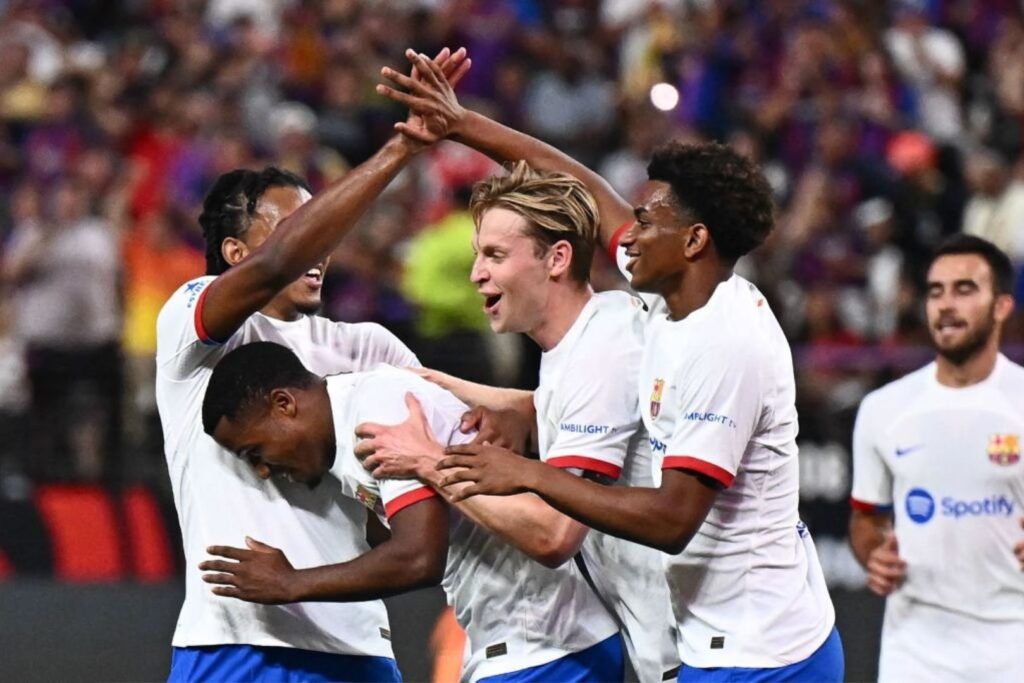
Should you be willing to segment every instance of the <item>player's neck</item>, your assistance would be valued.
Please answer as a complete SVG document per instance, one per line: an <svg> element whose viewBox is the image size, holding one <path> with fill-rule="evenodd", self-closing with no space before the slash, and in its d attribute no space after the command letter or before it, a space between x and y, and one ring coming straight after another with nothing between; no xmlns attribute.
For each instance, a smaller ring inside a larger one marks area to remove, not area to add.
<svg viewBox="0 0 1024 683"><path fill-rule="evenodd" d="M574 285L565 287L562 291L553 292L548 299L545 313L540 323L526 334L537 343L544 352L555 348L576 321L587 303L593 295L593 291L588 283L582 287Z"/></svg>
<svg viewBox="0 0 1024 683"><path fill-rule="evenodd" d="M937 369L936 378L941 385L953 388L964 388L981 382L988 378L994 370L998 355L998 342L995 334L984 348L961 363L957 363L939 354L936 358Z"/></svg>
<svg viewBox="0 0 1024 683"><path fill-rule="evenodd" d="M662 294L669 310L669 317L675 321L680 321L693 312L705 306L711 298L719 284L729 279L733 273L731 268L720 264L707 263L707 267L694 267L682 275L675 286Z"/></svg>
<svg viewBox="0 0 1024 683"><path fill-rule="evenodd" d="M295 321L302 317L302 313L293 305L285 301L280 301L274 299L261 309L259 312L268 317L288 322Z"/></svg>

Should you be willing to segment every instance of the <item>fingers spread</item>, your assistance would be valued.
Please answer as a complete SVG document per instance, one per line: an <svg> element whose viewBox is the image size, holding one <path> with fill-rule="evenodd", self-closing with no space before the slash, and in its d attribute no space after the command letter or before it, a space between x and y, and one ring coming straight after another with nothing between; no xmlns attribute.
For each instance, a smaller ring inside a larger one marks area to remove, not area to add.
<svg viewBox="0 0 1024 683"><path fill-rule="evenodd" d="M226 585L235 585L235 578L232 574L218 573L211 574L204 574L202 577L203 581L211 584Z"/></svg>

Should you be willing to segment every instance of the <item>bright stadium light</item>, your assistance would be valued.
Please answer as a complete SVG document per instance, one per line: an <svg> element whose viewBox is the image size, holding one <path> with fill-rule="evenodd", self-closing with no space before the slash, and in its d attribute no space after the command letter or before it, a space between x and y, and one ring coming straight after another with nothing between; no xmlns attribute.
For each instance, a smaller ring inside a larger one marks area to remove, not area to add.
<svg viewBox="0 0 1024 683"><path fill-rule="evenodd" d="M670 111L676 107L680 98L677 88L668 83L662 82L654 85L650 91L650 98L653 105L658 109L664 111Z"/></svg>

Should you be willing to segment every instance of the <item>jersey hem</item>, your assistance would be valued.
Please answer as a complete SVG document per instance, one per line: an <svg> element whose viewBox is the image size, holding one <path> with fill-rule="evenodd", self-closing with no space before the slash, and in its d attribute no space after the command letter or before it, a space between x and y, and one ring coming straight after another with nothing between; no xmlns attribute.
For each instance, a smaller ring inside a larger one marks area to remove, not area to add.
<svg viewBox="0 0 1024 683"><path fill-rule="evenodd" d="M707 461L691 456L668 456L663 459L662 469L672 469L689 470L710 477L727 488L733 483L735 475L722 468Z"/></svg>
<svg viewBox="0 0 1024 683"><path fill-rule="evenodd" d="M200 294L196 304L194 316L194 323L195 331L200 342L206 345L219 346L225 343L214 339L207 333L202 320L202 312L205 299L209 291L208 285Z"/></svg>
<svg viewBox="0 0 1024 683"><path fill-rule="evenodd" d="M611 463L597 459L584 456L568 455L570 456L558 456L547 459L546 464L562 469L575 468L585 470L610 477L617 480L621 475L622 468Z"/></svg>
<svg viewBox="0 0 1024 683"><path fill-rule="evenodd" d="M863 512L872 513L884 513L891 512L893 508L892 504L871 503L869 502L857 499L851 496L849 502L852 509Z"/></svg>
<svg viewBox="0 0 1024 683"><path fill-rule="evenodd" d="M609 243L607 252L612 261L616 262L617 258L616 254L622 236L625 232L633 223L633 221L627 221L617 228L613 233Z"/></svg>
<svg viewBox="0 0 1024 683"><path fill-rule="evenodd" d="M433 497L437 495L434 490L428 487L422 487L405 493L385 504L385 513L388 520L402 510L414 504Z"/></svg>

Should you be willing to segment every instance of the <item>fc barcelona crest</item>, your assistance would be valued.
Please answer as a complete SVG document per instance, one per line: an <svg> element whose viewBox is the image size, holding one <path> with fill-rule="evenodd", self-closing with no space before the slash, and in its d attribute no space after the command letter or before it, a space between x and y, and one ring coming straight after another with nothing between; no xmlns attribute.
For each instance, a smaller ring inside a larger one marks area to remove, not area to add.
<svg viewBox="0 0 1024 683"><path fill-rule="evenodd" d="M663 379L655 379L653 389L650 400L650 413L652 418L657 418L660 412L661 403L664 386L665 383Z"/></svg>
<svg viewBox="0 0 1024 683"><path fill-rule="evenodd" d="M987 450L990 461L996 464L1004 466L1015 464L1020 460L1020 439L1018 434L995 434L990 437Z"/></svg>

